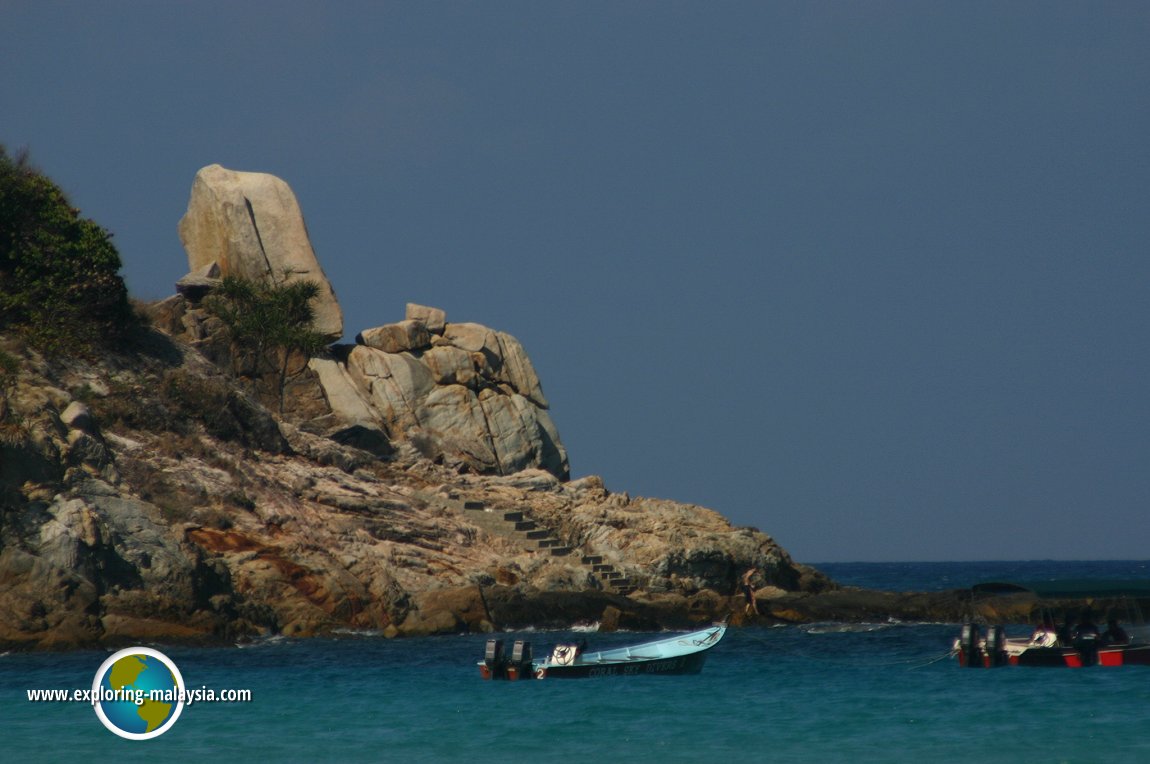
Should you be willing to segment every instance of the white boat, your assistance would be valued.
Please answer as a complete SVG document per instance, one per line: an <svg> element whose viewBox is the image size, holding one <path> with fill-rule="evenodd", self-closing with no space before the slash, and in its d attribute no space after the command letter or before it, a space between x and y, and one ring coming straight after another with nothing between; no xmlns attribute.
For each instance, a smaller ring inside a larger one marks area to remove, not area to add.
<svg viewBox="0 0 1150 764"><path fill-rule="evenodd" d="M724 636L727 625L723 623L693 632L663 638L641 644L588 653L581 645L567 644L557 645L546 660L532 660L530 644L522 641L515 642L510 656L504 656L501 639L488 640L484 660L478 664L483 679L564 678L584 678L649 674L677 675L698 673L702 670L707 654Z"/></svg>

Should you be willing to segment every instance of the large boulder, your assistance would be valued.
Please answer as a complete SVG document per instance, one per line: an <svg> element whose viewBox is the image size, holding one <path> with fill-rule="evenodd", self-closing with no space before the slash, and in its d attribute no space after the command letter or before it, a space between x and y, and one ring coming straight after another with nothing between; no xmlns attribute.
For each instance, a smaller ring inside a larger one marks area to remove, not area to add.
<svg viewBox="0 0 1150 764"><path fill-rule="evenodd" d="M540 412L524 397L515 393L505 394L489 387L480 393L479 400L496 458L504 473L518 472L528 468L542 465L544 460L540 459L544 449L543 433L537 416Z"/></svg>
<svg viewBox="0 0 1150 764"><path fill-rule="evenodd" d="M430 370L437 384L444 385L458 384L470 387L477 387L480 378L476 371L476 364L472 354L462 349L448 345L434 347L422 354L420 359Z"/></svg>
<svg viewBox="0 0 1150 764"><path fill-rule="evenodd" d="M405 315L407 320L416 320L422 322L431 333L440 335L444 333L446 322L446 313L441 309L408 302Z"/></svg>
<svg viewBox="0 0 1150 764"><path fill-rule="evenodd" d="M186 214L179 223L179 234L188 256L189 269L193 274L206 273L216 264L220 275L277 282L306 279L319 283L320 293L315 302L315 329L336 339L343 334L343 315L334 292L317 259L310 242L300 207L292 190L283 180L265 173L239 172L214 164L203 168L196 174Z"/></svg>
<svg viewBox="0 0 1150 764"><path fill-rule="evenodd" d="M350 376L346 365L330 358L311 358L308 366L315 375L331 413L314 421L314 430L339 443L354 446L380 456L390 455L393 451L384 425L375 409L364 397L360 387Z"/></svg>
<svg viewBox="0 0 1150 764"><path fill-rule="evenodd" d="M357 342L389 353L397 353L423 349L431 346L431 335L426 324L422 321L413 319L403 321L365 330L356 336Z"/></svg>
<svg viewBox="0 0 1150 764"><path fill-rule="evenodd" d="M522 345L512 336L475 323L447 323L443 310L409 303L405 320L361 332L343 361L312 361L335 420L342 426L382 430L393 443L407 442L433 460L481 474L509 474L528 469L542 469L563 480L569 476L568 458L547 407L538 377Z"/></svg>
<svg viewBox="0 0 1150 764"><path fill-rule="evenodd" d="M368 401L391 432L400 434L419 425L418 410L423 406L424 400L436 386L428 368L410 355L388 353L359 344L349 354L347 365L351 378L356 381Z"/></svg>
<svg viewBox="0 0 1150 764"><path fill-rule="evenodd" d="M543 394L540 382L531 362L519 341L511 335L493 330L477 323L449 323L445 325L444 338L451 346L483 355L488 370L487 374L495 381L507 383L518 393L529 399L539 407L544 409L549 408L549 403Z"/></svg>
<svg viewBox="0 0 1150 764"><path fill-rule="evenodd" d="M434 450L442 454L450 461L461 461L477 472L504 472L509 470L499 463L483 409L477 396L472 390L459 385L438 386L423 400L419 410L421 430L433 439ZM417 433L408 432L409 437Z"/></svg>

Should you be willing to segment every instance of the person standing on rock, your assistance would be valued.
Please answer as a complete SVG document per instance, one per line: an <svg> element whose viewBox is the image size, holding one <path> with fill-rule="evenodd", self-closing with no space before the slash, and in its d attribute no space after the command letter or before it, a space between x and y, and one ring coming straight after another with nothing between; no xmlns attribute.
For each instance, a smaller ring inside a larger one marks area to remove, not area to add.
<svg viewBox="0 0 1150 764"><path fill-rule="evenodd" d="M745 614L749 616L752 615L760 615L755 598L755 592L752 580L757 572L757 568L751 567L743 574L741 586L746 601L745 608Z"/></svg>

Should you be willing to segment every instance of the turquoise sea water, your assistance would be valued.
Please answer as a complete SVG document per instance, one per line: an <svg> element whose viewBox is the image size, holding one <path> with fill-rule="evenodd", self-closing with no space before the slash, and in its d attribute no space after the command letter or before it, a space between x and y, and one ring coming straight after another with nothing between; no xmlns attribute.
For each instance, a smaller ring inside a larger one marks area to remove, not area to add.
<svg viewBox="0 0 1150 764"><path fill-rule="evenodd" d="M326 640L269 640L246 648L194 649L159 646L177 664L189 689L250 689L254 699L249 703L192 704L168 733L149 741L126 741L107 732L86 703L29 703L27 689L87 688L107 652L0 655L0 761L241 761L517 762L543 759L565 762L829 761L1150 762L1150 668L961 670L947 654L957 629L953 624L880 624L735 629L712 651L702 674L695 676L506 683L481 681L475 666L487 637L480 635L390 641L368 635ZM1147 577L1147 562L1126 563L900 563L821 566L841 582L900 590L955 587L987 578L1070 577L1090 568L1097 577ZM575 635L603 648L638 641L650 635L537 632L504 637L530 639L540 652ZM959 582L933 587L944 566ZM986 566L1015 570L1003 576Z"/></svg>

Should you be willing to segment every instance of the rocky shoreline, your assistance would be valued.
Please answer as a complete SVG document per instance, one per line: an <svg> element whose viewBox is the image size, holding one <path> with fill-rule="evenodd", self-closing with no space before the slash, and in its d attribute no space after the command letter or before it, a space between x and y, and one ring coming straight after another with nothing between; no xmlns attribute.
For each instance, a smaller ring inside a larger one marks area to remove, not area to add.
<svg viewBox="0 0 1150 764"><path fill-rule="evenodd" d="M906 595L841 588L816 571L796 563L766 533L732 526L716 512L699 507L612 492L596 477L565 481L542 469L490 476L452 469L401 443L387 460L277 419L192 348L150 331L139 338L136 354L90 361L49 362L9 341L6 352L23 354L21 372L5 403L23 422L20 437L3 441L0 475L5 507L0 533L0 649L66 649L147 641L222 645L273 634L310 637L350 629L377 631L390 637L599 623L602 629L684 628L730 616L735 625L840 620L961 620L961 599L955 594ZM737 578L751 565L762 571L757 598L762 615L748 622Z"/></svg>
<svg viewBox="0 0 1150 764"><path fill-rule="evenodd" d="M300 279L316 281L316 327L331 341L343 335L342 312L312 250L295 196L281 179L211 166L198 173L180 230L191 270L169 299L136 308L148 321L106 352L40 354L18 336L0 335L7 366L0 394L0 649L65 649L146 642L224 644L271 635L308 637L359 629L392 637L598 623L603 630L683 628L728 617L737 625L748 621L738 583L748 567L757 569L758 624L827 620L960 620L962 607L958 594L910 595L845 589L793 559L767 533L734 526L711 509L611 490L595 475L571 480L568 458L527 352L512 335L474 323L450 321L443 310L409 303L403 320L358 332L356 345L334 344L311 356L285 351L275 380L234 337L206 301L229 275L278 286Z"/></svg>

